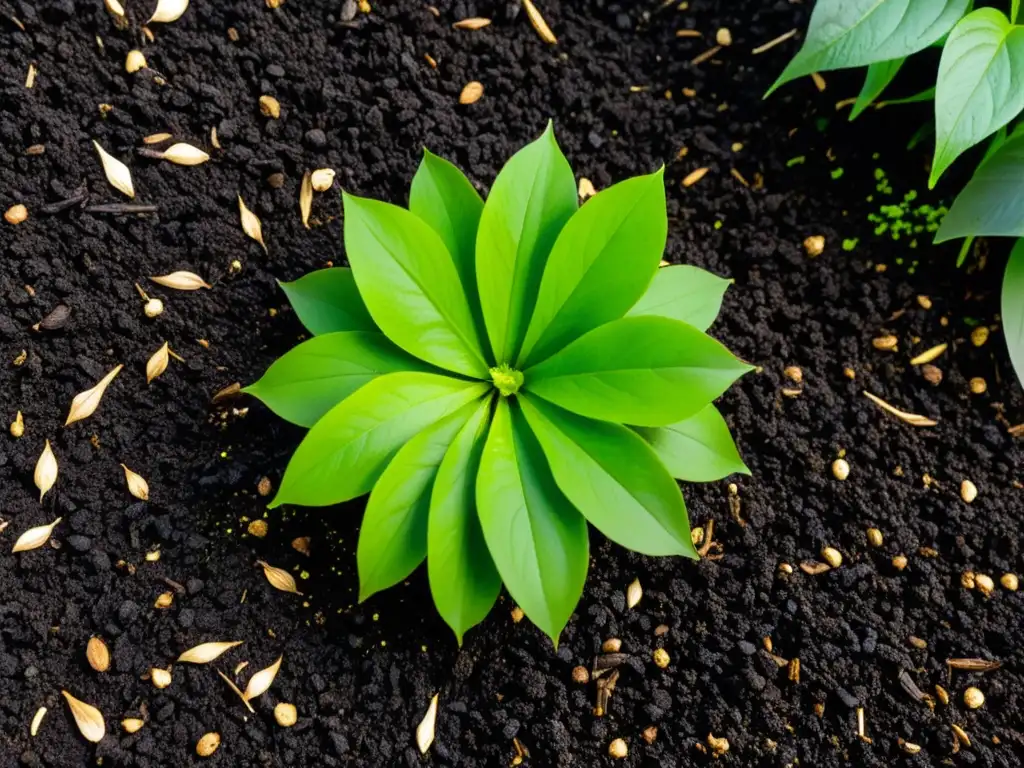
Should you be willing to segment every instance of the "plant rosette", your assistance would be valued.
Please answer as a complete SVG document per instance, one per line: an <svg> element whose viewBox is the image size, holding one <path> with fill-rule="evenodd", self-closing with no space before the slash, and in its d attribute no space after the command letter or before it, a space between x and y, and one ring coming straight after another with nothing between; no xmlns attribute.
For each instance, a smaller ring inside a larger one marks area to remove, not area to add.
<svg viewBox="0 0 1024 768"><path fill-rule="evenodd" d="M689 265L659 267L668 234L663 172L632 178L606 189L579 206L575 178L549 127L540 138L517 152L500 171L485 203L458 168L427 151L411 186L409 209L344 193L344 241L350 267L319 270L282 286L301 321L314 336L275 361L260 380L245 389L281 417L309 430L291 459L272 505L327 506L369 494L357 548L360 601L407 578L425 559L434 604L459 639L489 613L503 584L517 604L556 644L582 593L588 566L588 522L617 543L643 554L697 557L678 480L704 482L747 471L721 415L711 403L750 368L704 332L717 316L729 281Z"/></svg>

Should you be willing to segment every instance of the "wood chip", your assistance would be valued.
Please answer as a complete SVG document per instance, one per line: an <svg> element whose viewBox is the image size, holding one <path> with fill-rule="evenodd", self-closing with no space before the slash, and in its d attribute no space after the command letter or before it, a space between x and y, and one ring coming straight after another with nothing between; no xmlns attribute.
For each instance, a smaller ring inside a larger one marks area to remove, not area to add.
<svg viewBox="0 0 1024 768"><path fill-rule="evenodd" d="M260 560L256 563L263 567L265 576L268 582L275 588L281 591L302 595L297 589L295 580L290 573L282 569L272 566L264 561Z"/></svg>
<svg viewBox="0 0 1024 768"><path fill-rule="evenodd" d="M880 398L865 390L863 393L866 397L884 410L910 425L920 427L928 427L937 425L938 421L916 414L910 413L900 410L889 404Z"/></svg>
<svg viewBox="0 0 1024 768"><path fill-rule="evenodd" d="M124 366L119 364L102 378L95 386L76 395L72 402L65 424L66 426L89 417L95 412L102 399L106 389Z"/></svg>
<svg viewBox="0 0 1024 768"><path fill-rule="evenodd" d="M80 733L90 742L97 743L105 736L105 722L100 711L94 707L77 699L66 691L61 691L67 702Z"/></svg>
<svg viewBox="0 0 1024 768"><path fill-rule="evenodd" d="M552 44L557 44L557 39L553 33L538 9L531 0L522 0L522 4L526 11L530 22L540 37L545 43Z"/></svg>

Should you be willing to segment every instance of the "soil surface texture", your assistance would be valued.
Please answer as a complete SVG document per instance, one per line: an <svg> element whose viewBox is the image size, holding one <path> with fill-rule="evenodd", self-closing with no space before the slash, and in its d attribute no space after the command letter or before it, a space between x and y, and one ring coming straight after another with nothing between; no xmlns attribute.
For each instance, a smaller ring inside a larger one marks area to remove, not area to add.
<svg viewBox="0 0 1024 768"><path fill-rule="evenodd" d="M0 517L0 767L96 766L508 766L522 747L524 766L1019 766L1024 752L1024 595L1001 586L1002 574L1023 571L1021 449L1006 428L1024 420L1024 402L1005 353L996 312L1003 251L980 252L958 271L952 250L876 235L867 215L923 186L929 147L903 148L928 111L889 107L849 123L835 103L857 93L858 77L827 73L823 93L808 78L760 98L798 46L800 35L759 54L752 49L806 23L811 3L752 0L536 0L559 43L543 43L518 2L385 0L315 0L194 2L179 21L143 28L155 0L125 2L129 24L122 30L100 0L0 0L0 210L23 202L30 216L16 227L0 221ZM405 583L358 606L354 553L362 505L266 512L261 478L276 486L301 433L249 398L211 399L234 382L249 383L304 333L275 283L345 259L338 188L403 204L423 145L457 162L483 191L513 151L540 133L550 117L575 171L600 187L665 164L670 220L667 260L699 265L736 280L712 333L758 367L720 401L752 475L685 490L693 525L714 530L710 556L700 562L635 556L594 535L588 587L557 649L526 621L515 623L507 595L460 649L433 609L423 569ZM591 665L608 638L620 638L624 655L607 714L594 716L596 684L573 682L573 668ZM160 131L210 152L210 162L187 168L140 154L143 137ZM125 365L90 418L64 428L71 399L120 363ZM308 230L296 202L302 173L322 166L337 170L336 188L316 196ZM61 690L97 707L106 718L107 737L92 745L76 730ZM249 712L216 670L240 684L283 654L280 673ZM92 140L129 166L137 195L131 202L104 179ZM175 664L178 654L202 641L245 641L210 665ZM40 502L32 472L47 439L60 465L57 484ZM177 270L200 273L213 287L189 293L162 288L147 278ZM413 733L434 693L441 695L434 745L421 757ZM60 518L49 544L11 554L17 535ZM166 341L181 358L147 386L145 362ZM293 572L302 596L272 589L256 560ZM865 390L906 411L938 420L931 428L904 423L865 398ZM262 221L266 252L239 226L238 194ZM93 635L107 642L112 664L103 674L89 667L84 649ZM841 566L813 575L800 568L829 545L842 553ZM950 656L999 660L992 672L948 671ZM149 481L149 502L128 495L122 462ZM909 359L940 342L950 345L927 372ZM286 729L273 719L278 701L296 705L299 721ZM208 731L222 736L218 752L200 759L195 744ZM472 79L485 86L479 102L459 106L459 92ZM992 593L961 584L967 571L992 577ZM912 205L949 203L952 181ZM644 589L640 605L627 610L624 591L637 578ZM149 67L129 75L124 58L141 48ZM962 697L971 684L985 693L985 705L970 710ZM166 308L148 319L136 284ZM149 670L171 666L172 684L157 690ZM483 30L452 29L470 15L494 20ZM260 114L261 94L280 101L278 120ZM825 251L811 259L802 242L820 234ZM25 419L20 440L5 433L18 410ZM629 756L614 761L607 748L624 738ZM128 203L155 209L129 215L107 207ZM705 58L723 27L732 43ZM973 504L960 498L965 478L979 489ZM842 482L831 464L842 455L851 469ZM119 725L129 716L146 721L133 735ZM40 706L49 709L33 738L29 726ZM308 557L291 547L295 537L310 537ZM61 304L71 313L32 328ZM680 182L699 167L710 170L690 187ZM872 340L895 335L896 349L878 349ZM970 337L977 326L992 330L980 347ZM266 520L265 537L248 532L253 520ZM658 647L670 655L664 670L651 657Z"/></svg>

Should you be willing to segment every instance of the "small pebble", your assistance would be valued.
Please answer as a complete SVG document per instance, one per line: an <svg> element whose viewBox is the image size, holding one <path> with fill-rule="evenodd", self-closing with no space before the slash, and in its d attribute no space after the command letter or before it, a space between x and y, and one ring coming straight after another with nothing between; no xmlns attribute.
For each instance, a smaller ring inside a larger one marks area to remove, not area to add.
<svg viewBox="0 0 1024 768"><path fill-rule="evenodd" d="M984 704L985 698L981 690L975 687L970 687L965 690L963 698L965 704L968 708L975 709L980 707Z"/></svg>
<svg viewBox="0 0 1024 768"><path fill-rule="evenodd" d="M841 458L835 460L832 465L832 471L835 478L841 481L845 480L849 476L850 466L846 460Z"/></svg>
<svg viewBox="0 0 1024 768"><path fill-rule="evenodd" d="M611 638L604 641L602 645L602 651L606 653L618 653L621 649L622 643L619 638Z"/></svg>
<svg viewBox="0 0 1024 768"><path fill-rule="evenodd" d="M977 498L978 490L973 482L966 479L962 481L960 488L960 493L961 497L965 503L972 503Z"/></svg>
<svg viewBox="0 0 1024 768"><path fill-rule="evenodd" d="M628 748L626 742L620 738L615 738L609 745L608 752L611 757L619 759L625 758L628 754Z"/></svg>
<svg viewBox="0 0 1024 768"><path fill-rule="evenodd" d="M1006 589L1010 591L1017 591L1019 585L1019 581L1017 575L1013 573L1006 573L1001 576L1000 581L1001 585Z"/></svg>

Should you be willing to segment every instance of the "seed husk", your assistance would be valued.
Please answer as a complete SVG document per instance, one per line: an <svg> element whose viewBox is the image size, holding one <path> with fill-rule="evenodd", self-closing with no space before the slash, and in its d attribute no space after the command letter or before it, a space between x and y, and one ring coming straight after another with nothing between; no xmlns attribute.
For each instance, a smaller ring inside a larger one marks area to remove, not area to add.
<svg viewBox="0 0 1024 768"><path fill-rule="evenodd" d="M169 363L169 346L166 341L148 360L146 366L146 371L147 385L155 379L164 373Z"/></svg>
<svg viewBox="0 0 1024 768"><path fill-rule="evenodd" d="M150 670L150 677L153 684L156 688L161 689L167 688L171 684L172 680L170 669L152 668Z"/></svg>
<svg viewBox="0 0 1024 768"><path fill-rule="evenodd" d="M831 566L826 563L812 560L805 560L800 563L800 568L809 575L818 575L831 570Z"/></svg>
<svg viewBox="0 0 1024 768"><path fill-rule="evenodd" d="M40 707L36 712L30 726L30 734L33 738L36 736L43 720L47 712L47 707Z"/></svg>
<svg viewBox="0 0 1024 768"><path fill-rule="evenodd" d="M668 667L670 663L670 657L667 651L662 648L658 648L653 653L653 661L658 667L663 669Z"/></svg>
<svg viewBox="0 0 1024 768"><path fill-rule="evenodd" d="M311 181L313 189L317 192L323 192L328 190L333 185L336 173L332 168L321 168L313 171L311 175Z"/></svg>
<svg viewBox="0 0 1024 768"><path fill-rule="evenodd" d="M90 742L97 743L105 736L105 721L100 711L96 708L79 700L63 689L61 693L65 697L77 726L83 737Z"/></svg>
<svg viewBox="0 0 1024 768"><path fill-rule="evenodd" d="M625 741L621 738L615 738L609 745L608 750L610 757L617 759L622 759L628 756L628 747Z"/></svg>
<svg viewBox="0 0 1024 768"><path fill-rule="evenodd" d="M426 754L430 747L434 739L439 694L435 694L432 698L428 708L423 718L416 728L416 741L421 754Z"/></svg>
<svg viewBox="0 0 1024 768"><path fill-rule="evenodd" d="M910 365L922 365L931 362L940 356L948 347L948 343L943 343L932 347L911 359Z"/></svg>
<svg viewBox="0 0 1024 768"><path fill-rule="evenodd" d="M643 590L638 578L635 578L627 588L626 595L626 604L628 609L635 608L642 598L643 594Z"/></svg>
<svg viewBox="0 0 1024 768"><path fill-rule="evenodd" d="M279 702L274 709L274 716L277 723L283 727L292 727L297 721L297 710L294 704L283 702Z"/></svg>
<svg viewBox="0 0 1024 768"><path fill-rule="evenodd" d="M914 743L908 742L899 737L898 744L905 753L912 755L918 754L921 750L920 746Z"/></svg>
<svg viewBox="0 0 1024 768"><path fill-rule="evenodd" d="M311 537L297 537L292 542L292 548L308 557L311 551Z"/></svg>
<svg viewBox="0 0 1024 768"><path fill-rule="evenodd" d="M112 186L130 198L134 198L135 194L130 171L125 164L108 153L97 142L92 141L99 155L106 178Z"/></svg>
<svg viewBox="0 0 1024 768"><path fill-rule="evenodd" d="M261 114L272 119L279 119L281 110L280 105L276 98L268 95L261 95L259 98L259 107Z"/></svg>
<svg viewBox="0 0 1024 768"><path fill-rule="evenodd" d="M110 656L108 647L100 637L92 636L88 642L86 650L86 657L89 664L96 672L106 672L110 666Z"/></svg>
<svg viewBox="0 0 1024 768"><path fill-rule="evenodd" d="M615 668L626 662L628 655L623 653L606 653L596 656L594 659L591 672L593 677L597 678L606 672Z"/></svg>
<svg viewBox="0 0 1024 768"><path fill-rule="evenodd" d="M34 550L42 546L48 541L55 526L61 522L62 518L59 517L51 523L46 525L34 527L22 534L15 543L12 552L18 552Z"/></svg>
<svg viewBox="0 0 1024 768"><path fill-rule="evenodd" d="M279 670L283 660L283 654L271 665L257 672L251 677L243 694L246 701L250 701L267 691L271 686Z"/></svg>
<svg viewBox="0 0 1024 768"><path fill-rule="evenodd" d="M588 669L584 666L580 665L575 667L572 672L572 678L575 683L582 684L587 684L590 679L590 674Z"/></svg>
<svg viewBox="0 0 1024 768"><path fill-rule="evenodd" d="M123 462L121 466L125 474L127 487L131 495L143 501L149 501L149 489L147 481L141 476L129 469Z"/></svg>
<svg viewBox="0 0 1024 768"><path fill-rule="evenodd" d="M42 329L49 331L59 330L65 326L71 314L71 309L67 305L59 304L32 328L36 330Z"/></svg>
<svg viewBox="0 0 1024 768"><path fill-rule="evenodd" d="M36 464L34 472L34 482L36 486L40 491L40 501L56 482L58 475L58 463L53 453L48 440L46 440L43 450Z"/></svg>
<svg viewBox="0 0 1024 768"><path fill-rule="evenodd" d="M884 410L895 416L901 420L913 426L925 427L938 425L938 421L919 415L906 412L896 408L880 398L865 390L863 393L866 397Z"/></svg>
<svg viewBox="0 0 1024 768"><path fill-rule="evenodd" d="M265 576L268 582L275 588L281 591L296 594L301 596L303 594L298 591L294 577L285 570L275 567L264 561L260 560L256 562L263 567Z"/></svg>
<svg viewBox="0 0 1024 768"><path fill-rule="evenodd" d="M11 435L16 438L22 437L24 433L24 422L22 413L19 409L14 420L10 425L9 429Z"/></svg>
<svg viewBox="0 0 1024 768"><path fill-rule="evenodd" d="M172 605L174 597L173 592L164 592L157 597L154 603L154 607L158 609L167 609Z"/></svg>
<svg viewBox="0 0 1024 768"><path fill-rule="evenodd" d="M180 663L205 664L213 661L227 651L241 644L244 641L227 641L223 642L207 642L193 647L187 650L180 655L177 660Z"/></svg>
<svg viewBox="0 0 1024 768"><path fill-rule="evenodd" d="M161 132L149 135L148 135L142 139L143 143L149 145L161 143L172 138L172 133Z"/></svg>
<svg viewBox="0 0 1024 768"><path fill-rule="evenodd" d="M966 503L970 504L977 498L978 490L974 483L968 479L964 479L961 484L960 489L960 493L962 500Z"/></svg>
<svg viewBox="0 0 1024 768"><path fill-rule="evenodd" d="M872 343L875 348L882 351L896 351L898 344L898 338L893 335L887 335L872 339Z"/></svg>
<svg viewBox="0 0 1024 768"><path fill-rule="evenodd" d="M814 235L806 238L803 242L803 244L805 251L809 257L814 258L820 255L824 251L826 239L820 235Z"/></svg>
<svg viewBox="0 0 1024 768"><path fill-rule="evenodd" d="M460 94L459 99L459 103L465 105L469 105L474 103L482 97L484 92L484 85L478 81L471 81L465 85Z"/></svg>
<svg viewBox="0 0 1024 768"><path fill-rule="evenodd" d="M131 734L135 733L141 729L145 724L143 720L136 718L127 718L122 720L121 725L125 732Z"/></svg>
<svg viewBox="0 0 1024 768"><path fill-rule="evenodd" d="M682 181L682 187L689 187L700 181L707 173L710 169L707 167L700 167L689 173Z"/></svg>
<svg viewBox="0 0 1024 768"><path fill-rule="evenodd" d="M956 724L951 724L951 728L957 741L970 749L971 743L969 736L963 728Z"/></svg>
<svg viewBox="0 0 1024 768"><path fill-rule="evenodd" d="M102 378L95 386L76 395L72 402L65 426L84 419L92 415L98 407L106 389L124 366L119 364Z"/></svg>
<svg viewBox="0 0 1024 768"><path fill-rule="evenodd" d="M144 306L144 314L149 318L154 318L160 315L164 310L163 302L157 298L152 298L147 300Z"/></svg>
<svg viewBox="0 0 1024 768"><path fill-rule="evenodd" d="M217 750L220 744L221 740L219 733L214 732L210 732L203 735L198 741L196 747L197 754L201 757L209 757Z"/></svg>
<svg viewBox="0 0 1024 768"><path fill-rule="evenodd" d="M988 597L993 593L995 586L993 579L989 576L985 574L976 574L975 579L976 587L984 596Z"/></svg>
<svg viewBox="0 0 1024 768"><path fill-rule="evenodd" d="M587 177L581 177L578 187L578 196L581 200L585 200L595 195L597 192L592 182Z"/></svg>
<svg viewBox="0 0 1024 768"><path fill-rule="evenodd" d="M267 247L263 239L261 223L258 217L248 209L240 195L238 197L241 222L243 230L250 238L258 242L263 248L267 253Z"/></svg>
<svg viewBox="0 0 1024 768"><path fill-rule="evenodd" d="M212 287L198 275L188 271L176 271L166 275L149 277L151 281L168 288L185 291L191 291L198 290L202 288L210 289Z"/></svg>
<svg viewBox="0 0 1024 768"><path fill-rule="evenodd" d="M206 162L211 158L208 154L198 148L186 143L179 143L172 145L161 154L160 158L179 165L188 166L195 166Z"/></svg>
<svg viewBox="0 0 1024 768"><path fill-rule="evenodd" d="M716 42L722 46L729 46L733 42L731 33L728 28L723 27L717 30L716 35Z"/></svg>
<svg viewBox="0 0 1024 768"><path fill-rule="evenodd" d="M22 204L15 204L8 209L4 215L5 220L10 224L15 225L22 223L28 218L28 210L26 206Z"/></svg>
<svg viewBox="0 0 1024 768"><path fill-rule="evenodd" d="M978 658L948 658L946 662L949 669L955 669L976 672L985 672L999 669L1002 665L1002 661L995 661Z"/></svg>
<svg viewBox="0 0 1024 768"><path fill-rule="evenodd" d="M153 15L146 24L156 22L167 23L175 21L181 17L187 9L189 5L189 0L158 0L157 6Z"/></svg>
<svg viewBox="0 0 1024 768"><path fill-rule="evenodd" d="M711 749L714 755L719 756L729 751L730 747L729 741L724 737L715 737L710 732L707 738L708 745Z"/></svg>
<svg viewBox="0 0 1024 768"><path fill-rule="evenodd" d="M1000 577L1000 582L1003 587L1009 591L1017 591L1019 584L1019 580L1016 574L1012 573L1005 573Z"/></svg>
<svg viewBox="0 0 1024 768"><path fill-rule="evenodd" d="M305 228L309 229L309 219L311 211L313 196L312 176L310 171L306 171L303 176L300 186L299 195L299 203L301 220Z"/></svg>
<svg viewBox="0 0 1024 768"><path fill-rule="evenodd" d="M983 692L976 687L971 686L964 691L963 698L965 704L968 708L973 709L979 708L984 704L985 698Z"/></svg>
<svg viewBox="0 0 1024 768"><path fill-rule="evenodd" d="M124 17L125 13L124 8L118 0L104 0L105 6L109 12L118 17Z"/></svg>
<svg viewBox="0 0 1024 768"><path fill-rule="evenodd" d="M144 55L141 51L133 49L127 55L125 64L125 68L128 73L134 73L147 67L147 62Z"/></svg>
<svg viewBox="0 0 1024 768"><path fill-rule="evenodd" d="M479 30L491 24L491 19L479 17L473 17L460 20L453 24L453 28L465 30Z"/></svg>
<svg viewBox="0 0 1024 768"><path fill-rule="evenodd" d="M530 22L540 37L545 43L552 44L557 44L557 39L539 11L531 0L522 0L522 4L526 11Z"/></svg>

